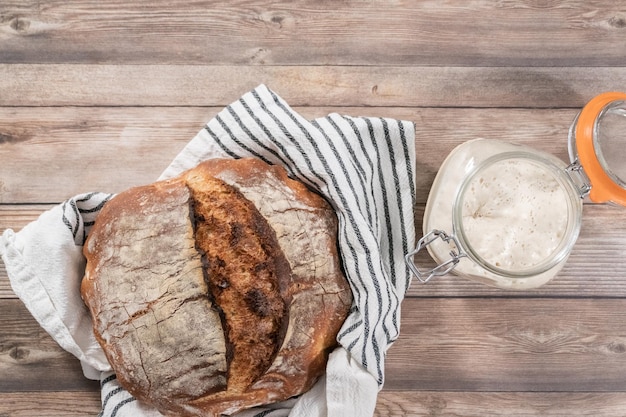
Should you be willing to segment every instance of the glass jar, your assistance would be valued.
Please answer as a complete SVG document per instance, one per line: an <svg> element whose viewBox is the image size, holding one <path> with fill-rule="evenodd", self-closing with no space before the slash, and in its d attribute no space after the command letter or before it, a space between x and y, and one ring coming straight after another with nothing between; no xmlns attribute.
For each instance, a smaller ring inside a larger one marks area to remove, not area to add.
<svg viewBox="0 0 626 417"><path fill-rule="evenodd" d="M504 289L527 289L536 288L550 281L563 267L577 239L580 230L584 196L595 202L614 202L626 206L626 156L626 93L605 93L591 100L576 117L570 128L569 141L570 165L549 154L527 146L494 140L478 139L461 144L450 153L437 173L428 198L423 223L424 236L413 251L406 255L407 264L420 281L427 282L433 277L453 272L460 276ZM414 257L424 247L437 264L434 268L424 269L415 264Z"/></svg>

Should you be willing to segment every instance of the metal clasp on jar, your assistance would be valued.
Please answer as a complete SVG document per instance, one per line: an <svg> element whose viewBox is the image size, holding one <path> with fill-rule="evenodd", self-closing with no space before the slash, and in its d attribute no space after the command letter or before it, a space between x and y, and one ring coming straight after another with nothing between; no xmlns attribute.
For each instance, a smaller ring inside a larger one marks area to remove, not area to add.
<svg viewBox="0 0 626 417"><path fill-rule="evenodd" d="M435 276L442 276L448 274L459 263L460 259L468 255L462 250L457 238L453 235L448 235L445 231L433 230L420 239L415 249L411 252L405 255L405 261L413 274L417 277L420 282L425 283L432 279ZM448 244L452 242L454 246L450 252L451 258L431 269L421 270L414 260L414 256L424 248L438 239L441 239Z"/></svg>
<svg viewBox="0 0 626 417"><path fill-rule="evenodd" d="M591 186L590 181L578 159L575 159L570 165L566 167L565 171L568 176L572 182L575 186L582 199L587 196L591 190Z"/></svg>

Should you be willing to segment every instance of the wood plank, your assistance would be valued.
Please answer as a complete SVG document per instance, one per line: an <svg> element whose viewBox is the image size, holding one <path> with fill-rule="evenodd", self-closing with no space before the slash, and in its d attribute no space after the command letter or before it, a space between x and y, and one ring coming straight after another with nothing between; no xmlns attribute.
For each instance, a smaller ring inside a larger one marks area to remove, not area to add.
<svg viewBox="0 0 626 417"><path fill-rule="evenodd" d="M408 65L565 66L624 65L623 52L626 48L624 33L626 15L621 3L608 0L589 2L566 0L555 2L535 1L503 2L453 0L443 3L396 1L348 1L325 3L308 0L268 4L264 1L250 0L233 4L227 1L208 1L156 0L147 5L120 0L103 2L49 0L44 2L12 0L3 2L0 8L0 61L8 63L91 63L98 62L150 64L155 62L179 64L244 64Z"/></svg>
<svg viewBox="0 0 626 417"><path fill-rule="evenodd" d="M0 200L9 203L60 201L73 195L93 189L116 192L135 185L152 181L184 145L220 108L158 108L21 108L0 108L0 131L4 140L0 144L0 182ZM524 143L566 159L565 140L569 123L577 111L569 109L532 110L524 109L460 109L296 107L306 117L319 117L334 111L355 115L375 115L413 120L417 126L417 186L419 203L416 210L417 226L421 232L421 213L433 179L443 159L459 143L480 136ZM623 221L614 221L624 215L622 210L607 206L585 209L583 233L569 263L559 277L534 295L571 295L620 296L624 295L622 253ZM500 290L490 290L482 285L447 276L423 286L414 284L409 292L414 295L437 296L501 295ZM19 227L39 214L38 206L19 207L8 205L0 222L0 227ZM0 267L0 296L12 297L4 269ZM607 252L603 252L603 243L606 239ZM75 175L75 171L83 171L84 175ZM41 160L53 161L41 165Z"/></svg>
<svg viewBox="0 0 626 417"><path fill-rule="evenodd" d="M74 195L91 190L114 192L153 181L187 143L221 108L217 107L130 107L83 108L79 107L0 107L0 204L59 202ZM432 182L439 167L450 151L460 143L479 137L484 137L526 144L567 159L567 132L571 121L577 113L577 109L480 109L434 108L294 107L307 118L321 117L332 112L353 115L392 117L416 122L417 180L417 193L420 202L425 202Z"/></svg>
<svg viewBox="0 0 626 417"><path fill-rule="evenodd" d="M95 381L89 381L84 378L79 361L73 356L62 349L37 323L19 300L1 299L0 304L0 364L0 393L7 392L38 391L91 391L100 384Z"/></svg>
<svg viewBox="0 0 626 417"><path fill-rule="evenodd" d="M0 258L0 300L4 299L8 299L17 298L11 287L3 261Z"/></svg>
<svg viewBox="0 0 626 417"><path fill-rule="evenodd" d="M17 232L29 223L37 219L40 214L45 211L50 209L54 206L48 204L22 205L8 205L0 204L0 234L2 234L5 230L10 228Z"/></svg>
<svg viewBox="0 0 626 417"><path fill-rule="evenodd" d="M0 106L224 106L263 82L294 106L487 107L525 107L529 108L582 107L586 101L603 91L622 90L626 82L626 67L557 67L535 68L526 66L514 67L350 66L284 66L182 65L32 64L0 64Z"/></svg>
<svg viewBox="0 0 626 417"><path fill-rule="evenodd" d="M451 274L433 279L424 285L415 279L407 294L416 297L476 297L480 296L499 297L507 296L514 297L551 297L560 296L583 297L626 297L626 263L624 259L624 248L626 244L626 211L621 207L609 205L585 204L583 211L583 217L580 235L565 266L553 280L538 289L523 291L510 291L489 287ZM417 208L417 220L418 236L422 236L423 205ZM418 254L416 262L431 266L432 261L426 252Z"/></svg>
<svg viewBox="0 0 626 417"><path fill-rule="evenodd" d="M524 291L509 291L493 288L452 275L436 278L425 285L414 280L406 296L411 297L476 297L480 296L501 297L626 297L626 263L623 256L626 236L626 213L623 209L608 205L586 205L584 209L583 225L580 236L565 267L552 281L539 289ZM41 212L53 206L46 205L20 206L8 205L0 205L0 233L6 228L11 228L17 231L27 223L36 219ZM0 259L0 298L16 298L11 289L3 262ZM418 261L428 266L429 262L428 254L418 256ZM421 216L416 223L421 234ZM423 204L416 210L423 214Z"/></svg>
<svg viewBox="0 0 626 417"><path fill-rule="evenodd" d="M379 393L374 417L429 417L436 416L459 417L507 417L512 416L537 417L591 416L598 417L622 417L626 404L626 393L506 393L494 392L480 393L464 392L392 391L384 390ZM35 415L42 417L83 417L87 415L95 416L100 410L100 393L95 390L91 392L44 392L0 393L0 417L31 417Z"/></svg>
<svg viewBox="0 0 626 417"><path fill-rule="evenodd" d="M393 391L384 390L379 394L375 415L377 417L399 417L403 416L422 417L444 416L449 417L563 417L587 416L602 417L623 417L626 409L626 393L513 393L491 392L484 393L464 392Z"/></svg>
<svg viewBox="0 0 626 417"><path fill-rule="evenodd" d="M75 417L96 416L100 412L101 402L100 398L99 387L93 386L90 391L56 391L52 390L48 392L12 392L6 393L0 392L0 416L5 417L30 417L34 416L43 417Z"/></svg>
<svg viewBox="0 0 626 417"><path fill-rule="evenodd" d="M198 108L171 110L160 108L139 111L140 117L132 109L118 108L5 108L0 108L0 203L42 203L59 202L79 193L93 191L118 192L129 187L154 181L184 146L202 127L204 122L215 114L209 110Z"/></svg>
<svg viewBox="0 0 626 417"><path fill-rule="evenodd" d="M618 312L626 310L626 299L483 299L479 298L423 299L406 299L403 306L401 336L388 351L385 390L487 392L626 392L626 324ZM18 300L0 300L0 371L3 377L0 381L0 392L65 391L93 391L98 384L84 379L77 360L62 350L37 324Z"/></svg>
<svg viewBox="0 0 626 417"><path fill-rule="evenodd" d="M626 392L626 323L619 312L626 311L626 299L575 299L427 298L423 299L409 298L403 303L401 335L388 352L386 368L386 388L390 390L408 390L514 392Z"/></svg>

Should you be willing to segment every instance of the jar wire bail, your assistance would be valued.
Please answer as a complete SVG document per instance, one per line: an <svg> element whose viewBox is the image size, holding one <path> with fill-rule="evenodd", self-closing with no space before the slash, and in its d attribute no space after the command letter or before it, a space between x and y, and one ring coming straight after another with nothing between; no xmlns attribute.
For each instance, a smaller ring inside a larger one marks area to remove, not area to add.
<svg viewBox="0 0 626 417"><path fill-rule="evenodd" d="M445 232L440 230L432 230L420 239L414 250L405 255L405 260L410 270L417 278L422 283L426 283L436 276L442 276L447 274L459 264L460 259L468 255L462 250L457 238L453 235L449 235ZM451 258L439 264L435 268L423 270L415 263L414 256L424 248L436 241L438 238L448 244L452 243L453 247L449 253Z"/></svg>

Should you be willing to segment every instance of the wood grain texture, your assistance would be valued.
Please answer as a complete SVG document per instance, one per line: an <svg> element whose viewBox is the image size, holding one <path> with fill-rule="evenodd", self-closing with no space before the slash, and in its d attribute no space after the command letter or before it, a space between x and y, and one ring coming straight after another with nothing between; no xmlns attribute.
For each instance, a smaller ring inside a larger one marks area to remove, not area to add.
<svg viewBox="0 0 626 417"><path fill-rule="evenodd" d="M386 389L427 391L431 390L521 392L626 392L626 323L618 312L626 310L626 299L555 299L431 298L408 298L403 303L401 336L389 350L386 366Z"/></svg>
<svg viewBox="0 0 626 417"><path fill-rule="evenodd" d="M30 417L34 416L45 417L75 417L96 416L100 412L101 402L99 390L94 386L92 390L86 391L56 391L52 390L48 392L0 392L0 417Z"/></svg>
<svg viewBox="0 0 626 417"><path fill-rule="evenodd" d="M242 0L234 2L222 0L128 2L121 0L7 0L0 2L0 229L19 229L58 202L79 193L94 190L114 192L153 181L184 146L217 111L264 82L308 119L332 113L399 118L416 122L417 182L416 222L419 236L428 190L443 160L456 145L479 136L523 143L567 159L566 140L570 122L585 102L602 91L623 90L626 83L626 6L611 0L388 1ZM423 285L414 282L403 303L401 336L388 352L385 388L380 392L375 416L518 417L626 417L626 329L622 313L626 307L626 211L610 205L585 205L581 235L564 270L551 282L538 290L517 292L502 291L450 275ZM100 403L98 384L85 380L76 359L65 352L42 330L10 288L4 265L0 262L0 417L97 415Z"/></svg>
<svg viewBox="0 0 626 417"><path fill-rule="evenodd" d="M626 214L624 210L610 205L590 205L585 205L581 233L567 263L561 272L549 283L538 289L523 291L509 291L488 287L451 274L444 277L437 278L423 285L415 279L407 294L411 297L475 297L479 296L500 297L606 297L614 298L626 297L626 264L623 260L624 250L624 236L626 236ZM0 233L6 228L11 228L17 231L27 223L36 220L40 213L52 207L51 205L36 205L28 206L0 205ZM3 262L0 259L0 298L16 298L11 289ZM421 214L424 208L423 204L417 207L417 219L418 235L421 235ZM417 261L427 265L432 262L426 253L418 256Z"/></svg>
<svg viewBox="0 0 626 417"><path fill-rule="evenodd" d="M98 382L85 380L79 363L76 358L62 349L38 324L19 300L1 299L0 304L0 365L0 393L9 392L36 391L91 391L98 386Z"/></svg>
<svg viewBox="0 0 626 417"><path fill-rule="evenodd" d="M626 68L622 66L609 67L597 66L574 68L560 66L542 67L490 67L483 64L476 67L464 67L419 65L403 66L335 66L309 65L263 66L163 64L130 65L126 64L112 65L108 62L103 64L0 64L0 106L212 106L229 104L262 82L282 96L291 106L320 106L469 107L579 108L601 91L621 90L626 83Z"/></svg>
<svg viewBox="0 0 626 417"><path fill-rule="evenodd" d="M0 108L0 161L0 203L15 202L60 202L76 194L91 191L118 192L130 187L154 181L184 146L203 127L203 120L213 116L204 109L180 109L171 113L166 109L143 112L145 117L139 118L133 115L133 110L121 108L96 109L76 108L45 108L46 117L40 108Z"/></svg>
<svg viewBox="0 0 626 417"><path fill-rule="evenodd" d="M513 393L489 392L485 393L463 392L429 392L389 391L383 390L378 396L374 417L431 417L435 416L456 417L601 417L623 417L626 406L626 395L619 393ZM31 417L35 415L43 417L56 417L60 416L73 417L95 416L100 410L100 395L96 390L92 392L34 392L0 393L0 417Z"/></svg>
<svg viewBox="0 0 626 417"><path fill-rule="evenodd" d="M85 0L34 2L4 1L0 10L0 48L3 52L0 61L8 63L91 63L98 62L125 63L212 64L307 65L416 65L561 66L586 66L623 65L623 52L626 48L626 11L620 3L608 0L585 2L576 0L556 1L448 1L444 3L399 1L363 1L321 2L310 0L267 2L258 0L242 1L233 4L227 1L154 1L149 4L117 0L104 3Z"/></svg>
<svg viewBox="0 0 626 417"><path fill-rule="evenodd" d="M448 417L575 417L583 416L590 417L623 417L626 409L626 393L517 393L495 392L478 393L474 392L433 392L425 391L421 392L405 391L383 391L379 394L375 417L431 417L435 416Z"/></svg>
<svg viewBox="0 0 626 417"><path fill-rule="evenodd" d="M60 202L71 196L88 191L118 192L130 187L154 181L185 145L222 108L218 107L129 107L0 107L0 204ZM307 118L322 117L333 112L357 116L370 116L391 117L413 121L416 125L416 181L418 202L425 203L432 182L443 160L454 147L468 140L482 137L526 144L551 153L567 161L567 131L578 109L502 109L379 107L296 107L294 108Z"/></svg>
<svg viewBox="0 0 626 417"><path fill-rule="evenodd" d="M408 298L403 303L401 335L388 351L385 390L495 392L626 392L626 323L613 312L626 310L626 301L622 299L544 299L434 298ZM0 335L0 370L3 376L0 382L0 392L55 391L93 391L95 384L83 378L77 359L64 351L43 331L19 301L6 299L0 301L0 323L4 332Z"/></svg>
<svg viewBox="0 0 626 417"><path fill-rule="evenodd" d="M626 394L622 393L512 393L490 392L485 393L465 392L430 392L392 391L384 390L379 393L375 417L503 417L623 417L626 406ZM95 416L100 410L100 394L95 390L84 392L44 392L0 393L0 417L31 417L35 415L43 417L57 417L61 415L71 417Z"/></svg>
<svg viewBox="0 0 626 417"><path fill-rule="evenodd" d="M6 229L10 228L17 232L29 223L37 219L38 216L44 211L52 208L54 205L8 205L0 204L0 235Z"/></svg>
<svg viewBox="0 0 626 417"><path fill-rule="evenodd" d="M9 227L18 229L35 218L51 205L10 205L16 203L59 202L76 194L91 190L115 192L137 185L152 182L198 130L222 108L217 107L129 108L106 107L84 108L19 107L13 108L0 108L0 133L4 139L0 146L0 157L4 163L0 165L0 200L8 205L0 206L0 230ZM576 113L576 109L504 109L316 107L295 107L307 118L321 117L333 112L355 115L375 115L413 120L416 124L417 190L416 224L420 234L423 209L433 179L444 158L458 144L477 137L484 137L522 143L555 154L564 160L568 158L565 144L569 125ZM626 291L623 278L626 274L623 258L623 238L626 234L623 210L610 206L589 206L585 208L582 233L567 266L555 280L547 286L529 294L549 296L623 296ZM449 276L424 285L414 284L409 293L415 296L454 296L503 295L502 291ZM0 266L0 297L12 297L4 269Z"/></svg>
<svg viewBox="0 0 626 417"><path fill-rule="evenodd" d="M626 264L623 260L624 256L624 236L626 236L626 213L623 208L611 205L584 204L583 216L580 234L565 266L553 280L540 288L524 291L515 291L492 288L451 274L433 279L426 284L422 284L415 280L406 295L418 297L473 297L477 296L506 297L626 297L626 278ZM416 212L416 225L419 238L425 233L422 228L423 206L418 206ZM434 265L428 254L424 252L416 256L416 262L423 266Z"/></svg>

